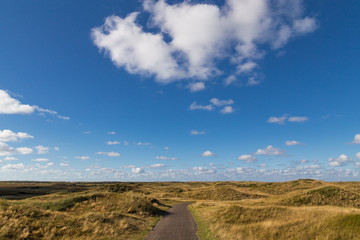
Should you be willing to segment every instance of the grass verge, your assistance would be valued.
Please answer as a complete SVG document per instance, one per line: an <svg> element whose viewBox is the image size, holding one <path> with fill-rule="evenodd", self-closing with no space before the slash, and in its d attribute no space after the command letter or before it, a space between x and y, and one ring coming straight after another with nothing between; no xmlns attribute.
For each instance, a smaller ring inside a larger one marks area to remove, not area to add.
<svg viewBox="0 0 360 240"><path fill-rule="evenodd" d="M192 214L197 225L197 235L199 239L200 240L218 240L219 238L212 232L207 224L201 217L197 212L195 208L191 205L189 205L188 208L189 210Z"/></svg>

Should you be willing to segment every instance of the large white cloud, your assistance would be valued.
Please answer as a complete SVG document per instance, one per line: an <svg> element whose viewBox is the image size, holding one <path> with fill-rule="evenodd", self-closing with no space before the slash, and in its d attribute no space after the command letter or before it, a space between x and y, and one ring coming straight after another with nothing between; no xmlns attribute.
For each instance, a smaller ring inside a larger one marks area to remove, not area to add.
<svg viewBox="0 0 360 240"><path fill-rule="evenodd" d="M0 156L9 156L17 154L25 155L30 154L34 151L31 148L25 147L14 148L9 146L8 144L1 142L0 143Z"/></svg>
<svg viewBox="0 0 360 240"><path fill-rule="evenodd" d="M341 154L339 157L335 158L329 158L328 160L329 166L334 167L338 167L346 165L348 163L354 161L351 158L344 154Z"/></svg>
<svg viewBox="0 0 360 240"><path fill-rule="evenodd" d="M14 142L25 139L31 139L34 137L26 133L22 132L20 132L16 133L10 130L4 129L6 130L0 130L0 141L3 142Z"/></svg>
<svg viewBox="0 0 360 240"><path fill-rule="evenodd" d="M277 49L283 47L290 38L305 34L314 31L316 27L316 19L303 15L302 0L277 1L259 0L226 0L223 6L204 3L192 4L189 0L176 4L169 4L164 0L155 1L151 0L145 0L142 8L150 14L147 26L151 28L149 32L136 22L139 12L134 12L123 18L114 15L106 18L104 25L92 29L92 37L94 44L108 55L116 66L123 67L132 74L154 75L159 82L166 83L179 79L187 78L196 79L205 79L223 72L217 65L218 60L229 60L233 65L232 73L237 74L245 74L254 70L258 66L257 60L263 57L268 49Z"/></svg>
<svg viewBox="0 0 360 240"><path fill-rule="evenodd" d="M0 90L0 114L30 114L34 112L34 107L29 105L23 104L18 100L11 97L6 91L2 90Z"/></svg>
<svg viewBox="0 0 360 240"><path fill-rule="evenodd" d="M18 100L13 98L5 91L0 89L0 114L30 114L35 112L35 111L41 114L47 113L55 116L59 118L59 119L68 120L71 118L69 117L60 115L55 111L47 109L42 108L38 106L32 105L23 104Z"/></svg>

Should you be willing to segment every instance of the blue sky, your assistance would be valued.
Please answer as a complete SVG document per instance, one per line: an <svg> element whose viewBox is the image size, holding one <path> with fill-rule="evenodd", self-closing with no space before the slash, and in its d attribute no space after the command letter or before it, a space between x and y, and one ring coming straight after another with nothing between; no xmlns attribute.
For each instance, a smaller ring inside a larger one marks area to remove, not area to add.
<svg viewBox="0 0 360 240"><path fill-rule="evenodd" d="M358 180L360 165L360 114L358 110L360 82L359 16L360 2L353 0L342 2L332 0L300 1L265 0L217 1L71 1L0 1L0 180L133 181L214 180L244 180L281 181L305 178L329 180Z"/></svg>

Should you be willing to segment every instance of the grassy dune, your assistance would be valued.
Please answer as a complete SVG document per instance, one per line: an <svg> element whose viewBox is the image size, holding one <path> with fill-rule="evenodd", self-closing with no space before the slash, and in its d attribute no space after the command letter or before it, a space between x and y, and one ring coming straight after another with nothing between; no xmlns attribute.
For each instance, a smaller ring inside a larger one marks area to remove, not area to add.
<svg viewBox="0 0 360 240"><path fill-rule="evenodd" d="M265 239L360 239L360 184L356 182L342 183L330 183L313 180L298 180L289 182L275 183L249 182L176 182L146 183L116 183L112 184L102 183L0 183L0 192L4 189L11 189L11 194L4 194L8 199L0 199L0 239L143 239L161 217L169 206L180 201L194 201L190 208L198 225L198 233L200 240ZM31 191L36 191L35 197L30 197L34 195Z"/></svg>

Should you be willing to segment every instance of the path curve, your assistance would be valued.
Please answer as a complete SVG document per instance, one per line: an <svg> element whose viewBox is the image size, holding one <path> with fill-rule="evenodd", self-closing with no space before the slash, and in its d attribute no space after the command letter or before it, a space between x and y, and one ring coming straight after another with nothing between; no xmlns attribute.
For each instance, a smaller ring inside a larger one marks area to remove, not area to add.
<svg viewBox="0 0 360 240"><path fill-rule="evenodd" d="M168 210L166 215L161 219L155 227L148 235L145 240L181 240L197 240L198 238L196 235L196 224L192 216L187 207L190 203L181 203L174 206Z"/></svg>

